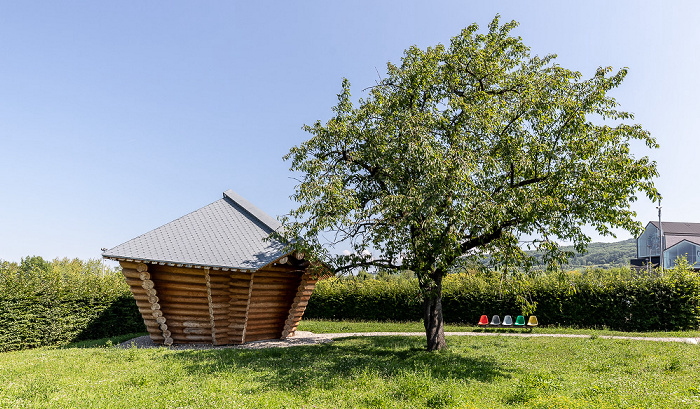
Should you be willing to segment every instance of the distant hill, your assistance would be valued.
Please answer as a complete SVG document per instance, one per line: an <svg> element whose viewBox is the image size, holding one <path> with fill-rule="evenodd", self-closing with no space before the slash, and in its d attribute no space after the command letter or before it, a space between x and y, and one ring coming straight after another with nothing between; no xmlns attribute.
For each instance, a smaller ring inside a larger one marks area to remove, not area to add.
<svg viewBox="0 0 700 409"><path fill-rule="evenodd" d="M629 265L630 259L636 258L636 239L629 239L623 241L608 243L590 243L587 248L588 252L584 254L576 254L573 258L569 259L569 267L576 269L589 267L590 268L600 267L603 268L625 266ZM563 249L576 252L573 246L562 246Z"/></svg>

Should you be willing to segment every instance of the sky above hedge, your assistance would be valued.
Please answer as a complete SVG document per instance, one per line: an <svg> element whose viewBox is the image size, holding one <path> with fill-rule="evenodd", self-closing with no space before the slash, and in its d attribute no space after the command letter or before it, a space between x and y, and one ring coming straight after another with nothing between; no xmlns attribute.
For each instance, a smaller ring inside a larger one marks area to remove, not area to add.
<svg viewBox="0 0 700 409"><path fill-rule="evenodd" d="M521 23L515 31L536 54L558 53L557 63L591 77L598 66L629 67L629 76L613 95L662 145L654 153L635 145L637 155L651 155L658 162L661 175L656 184L664 196L664 220L700 222L695 206L700 200L690 165L700 148L700 139L693 128L698 109L700 29L695 21L700 9L696 2L515 1L484 2L462 1L413 1L195 2L2 2L0 10L0 259L17 261L25 256L97 258L101 247L112 247L219 199L223 191L231 188L271 215L281 215L295 205L289 199L296 183L281 156L308 137L300 126L329 118L344 76L351 81L354 98L367 95L361 90L374 84L388 61L398 62L404 49L414 44L422 48L445 42L474 21L484 29L497 12L504 21L515 19ZM643 223L657 218L655 204L642 199L634 207Z"/></svg>

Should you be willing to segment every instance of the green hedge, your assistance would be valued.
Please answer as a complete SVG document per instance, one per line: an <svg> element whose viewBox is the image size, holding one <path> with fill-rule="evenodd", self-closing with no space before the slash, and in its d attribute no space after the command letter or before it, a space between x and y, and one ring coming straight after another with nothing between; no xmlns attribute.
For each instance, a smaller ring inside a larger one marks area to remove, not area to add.
<svg viewBox="0 0 700 409"><path fill-rule="evenodd" d="M476 324L481 315L518 315L531 309L541 324L586 328L603 327L628 331L683 330L700 328L700 279L697 274L684 269L669 270L662 276L658 274L636 276L628 269L615 269L563 273L556 275L533 277L523 276L504 278L497 275L463 274L452 274L446 277L443 284L443 315L446 322ZM371 279L357 280L333 278L319 282L311 298L305 314L306 318L393 321L419 320L422 316L422 308L416 279Z"/></svg>
<svg viewBox="0 0 700 409"><path fill-rule="evenodd" d="M46 346L58 346L79 340L94 339L136 332L144 332L145 328L132 296L119 270L104 267L99 260L56 260L49 262L39 257L28 257L19 264L0 261L0 351L5 351Z"/></svg>

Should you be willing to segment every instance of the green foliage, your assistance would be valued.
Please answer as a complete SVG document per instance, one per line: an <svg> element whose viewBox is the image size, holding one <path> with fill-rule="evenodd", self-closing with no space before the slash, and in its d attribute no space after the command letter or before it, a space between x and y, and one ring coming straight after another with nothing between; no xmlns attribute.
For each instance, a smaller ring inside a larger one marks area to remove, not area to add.
<svg viewBox="0 0 700 409"><path fill-rule="evenodd" d="M449 274L443 281L442 305L445 322L475 324L481 315L537 315L540 323L547 325L588 328L606 328L628 331L662 331L700 329L700 276L682 266L662 274L635 275L627 268L604 270L600 269L534 276L515 274L506 277L496 274ZM305 314L305 318L397 321L409 321L420 315L421 309L420 295L417 279L395 277L391 279L373 279L357 280L332 278L318 283Z"/></svg>
<svg viewBox="0 0 700 409"><path fill-rule="evenodd" d="M629 206L639 193L658 199L652 180L657 175L656 164L647 157L636 158L630 151L631 141L637 140L654 149L658 143L639 125L629 124L633 114L619 110L616 100L606 94L621 84L628 70L612 73L611 68L599 68L591 79L555 64L556 55L534 56L520 38L509 34L518 24L514 21L501 24L497 16L489 25L487 34L479 34L476 23L465 29L448 44L422 49L414 46L406 49L400 64L387 63L387 76L381 79L356 106L351 99L349 82L344 79L333 119L305 127L312 139L292 148L284 159L291 161L291 170L303 174L293 198L300 204L285 222L288 241L340 270L369 266L413 270L422 282L437 280L461 257L479 257L487 253L494 263L518 265L532 262L517 245L522 234L537 237L533 247L544 252L543 261L554 266L564 258L554 238L572 241L579 251L590 240L581 228L587 224L605 236L615 227L638 232L641 228ZM335 254L324 240L330 236L332 243L352 247L350 254ZM366 252L378 252L372 259Z"/></svg>
<svg viewBox="0 0 700 409"><path fill-rule="evenodd" d="M633 115L618 108L618 103L607 94L622 83L628 71L599 68L590 80L555 63L556 55L532 56L520 37L510 35L518 22L501 23L497 15L482 35L474 23L452 38L448 46L442 44L422 50L415 46L406 49L400 64L387 63L387 73L356 106L351 99L350 82L344 79L332 119L303 127L312 137L292 150L284 157L291 162L290 170L302 176L292 198L300 204L284 220L283 240L316 260L312 266L330 265L336 272L369 268L414 271L424 300L424 317L429 350L443 348L440 302L442 278L464 259L482 260L486 255L492 263L506 268L531 267L535 260L518 246L521 236L535 237L531 249L543 252L542 261L553 271L566 260L567 253L558 247L557 240L571 241L580 252L590 240L583 226L591 226L602 235L612 235L612 229L642 230L629 207L641 193L654 200L660 197L652 181L658 174L655 163L645 156L638 158L629 149L636 140L653 149L659 145L641 125L631 123ZM529 310L537 305L522 294L521 300ZM332 248L337 245L350 251L341 253Z"/></svg>
<svg viewBox="0 0 700 409"><path fill-rule="evenodd" d="M105 267L100 260L57 259L50 262L38 257L27 257L18 264L0 260L0 351L4 351L45 346L59 346L73 341L99 338L144 330L143 323L120 270Z"/></svg>

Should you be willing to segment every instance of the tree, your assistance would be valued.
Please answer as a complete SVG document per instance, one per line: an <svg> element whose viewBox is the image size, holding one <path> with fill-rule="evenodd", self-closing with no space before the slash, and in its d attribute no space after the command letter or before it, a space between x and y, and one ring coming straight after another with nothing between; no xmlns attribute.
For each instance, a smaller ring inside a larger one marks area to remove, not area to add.
<svg viewBox="0 0 700 409"><path fill-rule="evenodd" d="M629 151L632 139L642 141L650 148L658 147L656 141L639 125L629 123L633 115L618 109L617 101L606 94L622 82L628 70L613 71L600 67L591 79L582 79L580 73L555 65L555 55L532 57L520 38L509 35L516 21L500 25L497 15L486 34L479 34L474 23L452 39L449 47L440 45L422 50L414 46L406 50L399 65L387 64L387 76L368 89L368 97L352 105L349 82L345 78L331 120L303 126L313 137L290 150L284 159L291 161L290 170L302 175L293 198L300 204L283 219L286 239L297 249L341 272L359 268L413 271L417 275L423 300L428 351L445 347L441 300L441 280L455 263L486 256L494 264L529 268L534 260L519 247L519 239L532 237L531 248L544 253L543 261L552 268L566 259L567 253L560 249L556 240L571 241L581 253L590 239L581 228L587 224L603 235L612 235L615 227L637 232L641 227L629 205L640 191L653 201L660 197L651 179L657 175L656 164L645 156L638 159ZM341 248L352 248L351 254L337 254Z"/></svg>

